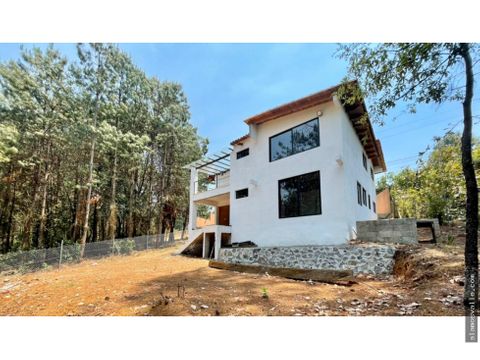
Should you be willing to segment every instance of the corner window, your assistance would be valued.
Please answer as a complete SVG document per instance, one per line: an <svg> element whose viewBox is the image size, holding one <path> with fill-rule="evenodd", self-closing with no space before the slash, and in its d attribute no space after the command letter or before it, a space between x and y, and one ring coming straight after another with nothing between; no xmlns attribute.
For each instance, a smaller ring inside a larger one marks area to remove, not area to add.
<svg viewBox="0 0 480 360"><path fill-rule="evenodd" d="M370 210L371 208L371 197L372 196L368 195L368 206Z"/></svg>
<svg viewBox="0 0 480 360"><path fill-rule="evenodd" d="M364 165L365 170L369 171L368 170L367 165L367 158L365 154L366 153L362 153L363 167Z"/></svg>
<svg viewBox="0 0 480 360"><path fill-rule="evenodd" d="M249 148L247 148L245 149L240 151L236 153L237 157L235 158L240 159L249 155Z"/></svg>
<svg viewBox="0 0 480 360"><path fill-rule="evenodd" d="M362 195L363 201L363 205L367 205L367 198L366 191L363 187L362 189Z"/></svg>
<svg viewBox="0 0 480 360"><path fill-rule="evenodd" d="M243 198L248 197L248 188L244 188L246 189L237 190L235 193L236 199L239 199Z"/></svg>
<svg viewBox="0 0 480 360"><path fill-rule="evenodd" d="M282 218L294 217L321 214L321 201L320 178L320 171L309 173L281 180L279 180L278 188L279 204L279 217Z"/></svg>
<svg viewBox="0 0 480 360"><path fill-rule="evenodd" d="M357 201L360 206L362 205L362 188L360 183L358 181L357 184Z"/></svg>
<svg viewBox="0 0 480 360"><path fill-rule="evenodd" d="M270 161L274 161L286 157L320 146L319 131L319 122L318 118L316 118L307 122L285 131L277 135L270 137Z"/></svg>

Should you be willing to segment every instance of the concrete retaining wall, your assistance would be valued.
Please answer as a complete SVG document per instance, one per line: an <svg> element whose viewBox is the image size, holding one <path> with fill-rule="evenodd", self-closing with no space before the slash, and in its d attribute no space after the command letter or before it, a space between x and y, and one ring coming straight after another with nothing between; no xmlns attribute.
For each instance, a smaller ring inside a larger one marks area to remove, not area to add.
<svg viewBox="0 0 480 360"><path fill-rule="evenodd" d="M390 243L411 244L418 243L417 236L417 232L416 219L409 218L407 219L391 219L368 221L361 221L357 222L357 237L360 241L383 243Z"/></svg>
<svg viewBox="0 0 480 360"><path fill-rule="evenodd" d="M395 247L387 245L367 244L360 245L346 245L336 246L332 245L318 246L276 247L246 248L221 248L218 260L229 263L263 265L269 266L290 268L311 269L352 270L354 274L363 274L386 275L392 273L394 263Z"/></svg>

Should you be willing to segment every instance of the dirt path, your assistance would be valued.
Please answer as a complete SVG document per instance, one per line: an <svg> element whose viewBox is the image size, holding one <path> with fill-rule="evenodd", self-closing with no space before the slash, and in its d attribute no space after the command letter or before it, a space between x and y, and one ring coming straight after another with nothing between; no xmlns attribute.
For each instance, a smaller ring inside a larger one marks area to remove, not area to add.
<svg viewBox="0 0 480 360"><path fill-rule="evenodd" d="M392 278L381 281L365 278L350 287L291 280L263 275L244 274L209 268L206 260L172 255L174 249L153 250L122 257L113 257L94 261L90 260L56 269L21 275L0 276L0 315L298 315L462 315L461 295L462 289L461 284L455 282L462 270L461 256L456 248L443 249L424 247L415 255L419 264L415 272L405 266L405 278Z"/></svg>

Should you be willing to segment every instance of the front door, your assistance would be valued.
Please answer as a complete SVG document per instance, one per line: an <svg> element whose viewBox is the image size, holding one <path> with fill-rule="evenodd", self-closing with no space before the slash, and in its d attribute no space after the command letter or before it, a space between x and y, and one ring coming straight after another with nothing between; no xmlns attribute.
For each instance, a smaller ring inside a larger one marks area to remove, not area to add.
<svg viewBox="0 0 480 360"><path fill-rule="evenodd" d="M230 225L229 210L229 205L224 206L218 207L218 213L219 211L218 220L218 225L223 225L228 226Z"/></svg>

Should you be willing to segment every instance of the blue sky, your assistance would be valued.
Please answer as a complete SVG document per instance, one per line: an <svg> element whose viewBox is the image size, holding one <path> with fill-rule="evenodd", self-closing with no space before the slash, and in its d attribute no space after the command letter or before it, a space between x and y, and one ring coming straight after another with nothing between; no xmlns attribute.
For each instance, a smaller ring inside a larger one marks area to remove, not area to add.
<svg viewBox="0 0 480 360"><path fill-rule="evenodd" d="M192 116L191 121L198 129L199 134L209 138L211 153L228 146L230 141L248 132L244 119L268 109L339 83L346 74L346 64L333 57L337 44L142 44L119 44L147 74L163 80L175 81L182 85L189 101ZM454 130L462 131L462 112L460 103L420 106L416 114L405 113L403 108L394 109L383 127L374 125L376 136L381 140L389 171L397 171L407 165L415 166L416 155L430 144L434 136L439 136L458 123ZM0 61L18 58L19 44L0 44ZM75 57L75 46L71 44L57 44L56 47L69 57ZM474 104L474 115L480 114L480 95L476 94ZM474 133L478 135L478 130L476 125Z"/></svg>

